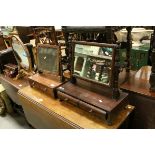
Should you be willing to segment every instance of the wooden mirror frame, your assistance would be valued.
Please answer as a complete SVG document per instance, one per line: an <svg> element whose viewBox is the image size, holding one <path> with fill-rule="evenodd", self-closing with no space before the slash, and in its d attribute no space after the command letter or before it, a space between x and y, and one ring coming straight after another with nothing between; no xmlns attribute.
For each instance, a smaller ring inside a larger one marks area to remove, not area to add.
<svg viewBox="0 0 155 155"><path fill-rule="evenodd" d="M84 45L97 46L102 47L106 47L113 48L112 56L111 71L111 75L114 75L119 76L115 74L116 56L117 55L116 52L117 54L116 50L119 46L116 44L99 43L94 42L78 41L73 41L72 44L72 50L73 48L72 53L73 51L72 55L72 59L71 72L71 78L74 82L74 78L76 78L83 79L83 80L91 82L97 84L112 88L113 88L113 83L114 79L113 76L110 77L109 84L105 84L100 82L94 81L96 80L90 80L92 79L82 77L78 75L74 74L74 61L75 49L75 45L77 44Z"/></svg>
<svg viewBox="0 0 155 155"><path fill-rule="evenodd" d="M46 75L48 74L49 75L62 76L61 71L62 73L61 64L61 51L60 46L56 45L42 44L38 44L37 47L37 55L36 53L37 59L37 68L39 73L38 62L38 55L40 46L42 48L54 48L58 50L56 50L57 52L58 59L57 63L58 67L58 71L54 73L53 73L49 71L43 70L43 74L47 74Z"/></svg>
<svg viewBox="0 0 155 155"><path fill-rule="evenodd" d="M28 60L29 64L29 67L26 66L22 64L22 60L20 63L19 57L21 59L18 53L16 52L15 51L13 47L12 45L12 47L15 57L20 68L22 68L28 72L31 72L32 70L32 61L30 55L30 54L27 47L26 47L18 36L13 35L11 38L11 45L13 42L12 43L13 38L17 39L19 43L20 43L27 55Z"/></svg>

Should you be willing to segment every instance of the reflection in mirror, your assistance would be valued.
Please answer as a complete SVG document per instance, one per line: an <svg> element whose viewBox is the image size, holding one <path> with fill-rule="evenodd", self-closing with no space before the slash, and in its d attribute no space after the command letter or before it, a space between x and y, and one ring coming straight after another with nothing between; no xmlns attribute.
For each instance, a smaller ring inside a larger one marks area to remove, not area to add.
<svg viewBox="0 0 155 155"><path fill-rule="evenodd" d="M45 71L50 73L54 73L58 74L59 70L59 53L58 48L48 47L44 46L46 45L41 46L42 45L38 46L38 70L41 71Z"/></svg>
<svg viewBox="0 0 155 155"><path fill-rule="evenodd" d="M78 57L77 60L76 67L75 65L75 70L81 72L82 70L83 65L84 61L84 58L80 57Z"/></svg>
<svg viewBox="0 0 155 155"><path fill-rule="evenodd" d="M106 47L102 47L87 45L75 44L75 50L74 57L75 55L74 66L74 74L78 75L84 78L90 79L94 81L108 85L109 85L110 82L111 72L112 58L113 48Z"/></svg>
<svg viewBox="0 0 155 155"><path fill-rule="evenodd" d="M17 59L21 59L17 61L20 61L21 66L24 68L30 69L29 68L30 66L28 57L28 53L25 51L27 50L24 46L24 45L20 40L20 39L14 36L12 38L12 47L15 52L17 56L16 55Z"/></svg>

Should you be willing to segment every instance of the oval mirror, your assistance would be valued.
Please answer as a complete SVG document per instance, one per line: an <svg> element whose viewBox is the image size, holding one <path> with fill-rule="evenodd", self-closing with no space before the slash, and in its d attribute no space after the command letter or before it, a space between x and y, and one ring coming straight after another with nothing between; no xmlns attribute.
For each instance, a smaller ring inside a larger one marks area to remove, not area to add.
<svg viewBox="0 0 155 155"><path fill-rule="evenodd" d="M26 70L30 70L31 66L30 63L31 65L31 61L28 49L27 48L22 42L19 37L15 36L12 36L12 47L15 53L15 56L19 65Z"/></svg>

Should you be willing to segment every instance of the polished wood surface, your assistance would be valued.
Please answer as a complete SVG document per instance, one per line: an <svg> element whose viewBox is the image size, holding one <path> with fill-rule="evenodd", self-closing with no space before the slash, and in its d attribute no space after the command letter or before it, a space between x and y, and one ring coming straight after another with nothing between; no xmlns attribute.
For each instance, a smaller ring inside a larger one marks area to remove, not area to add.
<svg viewBox="0 0 155 155"><path fill-rule="evenodd" d="M129 100L132 105L135 106L135 109L133 121L132 128L145 129L155 129L155 92L151 92L150 89L149 79L151 71L151 66L143 66L137 73L129 77L128 81L121 85L121 89L128 93L129 93Z"/></svg>
<svg viewBox="0 0 155 155"><path fill-rule="evenodd" d="M24 88L24 87L29 85L27 77L25 77L21 79L16 80L13 78L11 78L2 74L0 76L0 80L2 81L6 81L7 82L18 90L22 88Z"/></svg>
<svg viewBox="0 0 155 155"><path fill-rule="evenodd" d="M155 92L151 92L150 89L150 85L149 80L151 72L151 66L143 66L137 73L129 78L129 80L121 85L121 89L129 91L143 95L148 97L155 98Z"/></svg>
<svg viewBox="0 0 155 155"><path fill-rule="evenodd" d="M121 93L120 99L119 100L113 99L110 97L104 96L94 92L78 86L78 85L73 84L70 82L68 82L62 85L62 86L58 88L60 91L78 99L85 102L97 107L98 107L105 110L106 111L110 112L116 108L117 108L117 107L121 102L122 101L129 95L125 93Z"/></svg>
<svg viewBox="0 0 155 155"><path fill-rule="evenodd" d="M35 81L41 84L45 84L44 85L51 88L56 87L60 85L61 85L60 78L57 77L59 76L55 76L55 78L53 78L55 80L50 79L52 78L47 78L48 77L41 75L43 74L38 74L38 73L34 75L29 77L29 79L33 80L35 83ZM52 76L54 77L54 75Z"/></svg>
<svg viewBox="0 0 155 155"><path fill-rule="evenodd" d="M38 73L34 75L29 77L28 79L29 79L30 86L43 92L44 93L45 93L53 97L56 97L56 93L55 88L56 88L62 84L60 81L60 78L56 75L54 76L53 74L53 80L51 76L51 78L46 77L48 76L42 76L44 75Z"/></svg>
<svg viewBox="0 0 155 155"><path fill-rule="evenodd" d="M26 77L22 79L15 80L12 78L6 76L2 74L0 76L0 81L6 90L6 91L9 96L13 101L14 102L18 104L19 105L21 105L21 103L17 95L18 90L22 88L24 88L24 87L29 85L28 81Z"/></svg>
<svg viewBox="0 0 155 155"><path fill-rule="evenodd" d="M133 110L134 109L133 105L128 108L122 110L116 119L113 125L109 126L100 119L97 117L87 112L67 103L62 103L58 100L56 100L28 86L22 89L20 89L18 94L20 99L22 102L22 104L26 117L30 124L36 128L91 128L104 129L108 129L119 128L121 124L125 121Z"/></svg>

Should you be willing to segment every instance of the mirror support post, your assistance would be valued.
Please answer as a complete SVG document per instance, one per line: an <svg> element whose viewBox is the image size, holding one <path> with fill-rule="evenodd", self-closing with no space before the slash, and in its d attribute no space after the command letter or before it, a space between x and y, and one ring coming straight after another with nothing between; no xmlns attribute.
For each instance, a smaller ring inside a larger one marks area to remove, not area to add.
<svg viewBox="0 0 155 155"><path fill-rule="evenodd" d="M112 98L117 99L119 99L120 95L120 92L118 86L119 74L120 70L119 59L119 52L117 48L115 48L114 51L113 62L112 62L114 69L112 74L114 75L112 78L111 84L112 90ZM110 43L115 43L114 33L112 27L110 26L111 27L106 27L107 38L107 42Z"/></svg>
<svg viewBox="0 0 155 155"><path fill-rule="evenodd" d="M119 99L120 95L120 92L118 87L119 75L120 71L119 56L119 51L116 47L114 50L115 50L114 53L114 61L113 59L114 63L114 72L113 76L114 74L112 82L113 94L112 92L113 95L111 96L115 99Z"/></svg>
<svg viewBox="0 0 155 155"><path fill-rule="evenodd" d="M150 91L151 91L155 92L155 26L154 29L153 38L151 44L152 44L151 47L152 45L151 54L151 58L152 66L150 78L149 80L150 84Z"/></svg>
<svg viewBox="0 0 155 155"><path fill-rule="evenodd" d="M130 58L132 45L132 36L131 35L132 27L131 26L126 28L127 32L127 46L126 51L127 49L126 56L126 64L127 62L126 68L126 72L130 72L130 64L131 66L130 62Z"/></svg>

